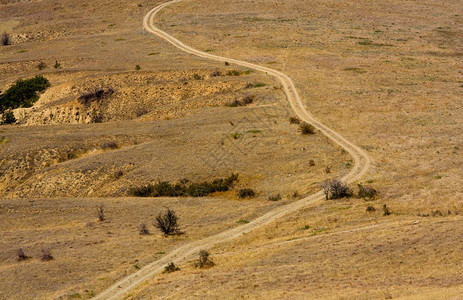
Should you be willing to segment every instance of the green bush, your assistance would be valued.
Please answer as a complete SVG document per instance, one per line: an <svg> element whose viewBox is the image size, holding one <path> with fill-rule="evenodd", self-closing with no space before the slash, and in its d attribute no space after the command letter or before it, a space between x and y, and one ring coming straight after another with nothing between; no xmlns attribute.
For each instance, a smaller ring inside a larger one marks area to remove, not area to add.
<svg viewBox="0 0 463 300"><path fill-rule="evenodd" d="M17 121L12 110L10 109L8 110L3 112L3 113L0 124L2 125L5 124L13 124Z"/></svg>
<svg viewBox="0 0 463 300"><path fill-rule="evenodd" d="M21 107L31 107L39 98L38 92L42 92L51 85L48 80L42 76L36 76L36 77L29 79L24 80L20 79L13 85L0 96L0 112L3 112L8 109L15 109Z"/></svg>
<svg viewBox="0 0 463 300"><path fill-rule="evenodd" d="M138 197L160 197L164 196L173 197L183 197L187 196L194 197L202 197L215 192L224 191L228 191L236 180L238 179L238 174L232 174L226 178L213 180L212 182L193 183L187 184L188 180L184 180L180 183L175 184L164 181L160 181L155 184L150 184L143 186L130 189L128 194Z"/></svg>

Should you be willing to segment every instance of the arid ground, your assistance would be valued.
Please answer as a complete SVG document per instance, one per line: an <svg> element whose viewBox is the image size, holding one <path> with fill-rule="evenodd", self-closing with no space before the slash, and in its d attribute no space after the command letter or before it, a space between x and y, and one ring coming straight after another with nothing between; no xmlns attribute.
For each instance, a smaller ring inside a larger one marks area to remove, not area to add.
<svg viewBox="0 0 463 300"><path fill-rule="evenodd" d="M124 277L188 243L246 224L267 212L317 192L323 180L345 176L353 167L352 156L320 133L301 135L289 118L295 116L280 83L268 75L231 64L219 63L187 54L143 30L143 17L162 1L0 0L0 31L11 35L12 45L0 46L0 91L6 91L16 80L42 75L52 83L32 108L16 108L17 125L0 125L0 299L85 299L94 297ZM369 185L379 192L374 199L351 198L316 202L233 240L207 249L216 265L207 269L196 269L191 262L180 264L177 272L155 275L125 296L130 299L459 299L463 293L463 107L463 14L460 1L351 1L185 0L167 7L155 18L155 25L193 48L216 55L243 60L278 70L292 78L308 112L367 152L373 161L367 175L349 185L357 192L357 184ZM183 178L198 182L226 177L233 172L240 175L232 190L199 198L185 197L136 198L129 195L130 188L160 181L177 182ZM178 212L183 235L164 237L153 225L156 216L168 207ZM96 89L114 91L99 101L84 104L79 97ZM251 188L257 192L255 198L239 199L236 193L240 188ZM55 259L41 262L42 249L49 249ZM105 221L98 221L97 206L104 204ZM151 234L139 235L139 223L146 223ZM29 258L23 261L16 260L19 247ZM232 105L247 98L253 102L242 106ZM387 206L392 214L384 215L383 206ZM281 200L268 200L280 194Z"/></svg>

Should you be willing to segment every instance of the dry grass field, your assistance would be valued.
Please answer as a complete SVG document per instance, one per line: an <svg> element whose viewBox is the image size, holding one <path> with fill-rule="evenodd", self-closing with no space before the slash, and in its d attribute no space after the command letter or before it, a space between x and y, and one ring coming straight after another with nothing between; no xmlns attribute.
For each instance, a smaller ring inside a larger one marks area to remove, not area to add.
<svg viewBox="0 0 463 300"><path fill-rule="evenodd" d="M89 299L125 276L185 244L246 223L280 205L291 203L294 191L303 196L317 191L322 180L345 175L352 167L351 156L319 133L303 137L289 120L293 114L279 83L264 74L188 55L142 30L142 19L148 11L163 1L97 1L57 0L25 1L0 0L0 32L10 33L13 45L0 46L0 90L4 91L18 79L43 75L52 83L32 108L15 109L18 125L0 125L0 299ZM156 25L190 46L209 53L252 62L284 72L293 79L307 109L321 121L367 151L373 162L368 174L359 183L371 185L380 193L372 201L355 198L321 201L224 244L208 249L216 266L208 269L195 269L192 262L180 265L180 271L155 276L128 294L129 299L460 299L463 294L463 178L463 114L461 102L463 94L463 18L460 1L348 1L186 0L163 9L156 19ZM204 198L135 198L128 195L129 188L162 180L176 182L184 177L197 182L224 177L234 172L241 175L231 191L212 194ZM152 226L155 216L169 206L179 214L184 235L165 238ZM114 91L105 98L85 103L79 97L98 88ZM256 189L257 197L243 200L235 196L238 189L246 187ZM39 260L42 249L50 249L54 259L47 262ZM106 220L98 222L96 207L104 203ZM145 222L152 233L146 236L138 235L138 225ZM249 105L231 107L232 101L242 101L246 96L254 99ZM17 251L20 246L31 259L17 262ZM278 193L283 197L278 201L267 200ZM384 203L393 212L383 216ZM370 205L375 211L365 212Z"/></svg>

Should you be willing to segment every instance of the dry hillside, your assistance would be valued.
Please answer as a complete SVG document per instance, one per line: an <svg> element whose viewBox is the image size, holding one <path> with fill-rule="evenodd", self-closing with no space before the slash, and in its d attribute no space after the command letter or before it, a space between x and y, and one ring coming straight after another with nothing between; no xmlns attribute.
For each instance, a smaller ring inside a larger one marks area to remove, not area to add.
<svg viewBox="0 0 463 300"><path fill-rule="evenodd" d="M0 125L0 299L55 299L92 298L113 284L181 246L247 223L271 210L318 191L322 180L344 176L354 165L348 153L319 133L303 136L288 119L294 115L279 82L273 78L245 68L194 57L142 30L142 20L148 11L164 1L58 0L22 1L0 0L0 32L10 33L12 45L0 46L0 91L6 91L16 80L42 75L52 84L32 107L15 109L17 125ZM229 242L208 249L216 266L208 269L196 269L191 262L180 265L180 271L157 275L130 292L126 298L139 299L459 299L463 293L462 257L463 187L463 114L461 102L463 94L463 18L460 1L351 1L185 0L161 10L154 24L185 43L204 52L261 64L291 76L307 108L316 118L368 152L373 162L367 175L350 186L356 192L358 183L374 187L379 194L372 199L350 198L338 200L320 201ZM130 197L128 189L161 180L175 182L185 178L198 182L224 177L239 172L239 179L230 191L215 193L203 198L181 197L142 198ZM183 235L164 238L152 225L156 216L168 206L178 212ZM257 194L255 198L238 199L237 190L251 187ZM49 249L55 259L41 262L41 249ZM97 205L104 204L105 221L97 220ZM139 235L138 224L146 223L151 234ZM21 248L30 258L17 262L17 249ZM104 97L86 97L101 88ZM252 98L247 105L234 105ZM279 193L282 199L268 201ZM384 215L384 204L392 214Z"/></svg>

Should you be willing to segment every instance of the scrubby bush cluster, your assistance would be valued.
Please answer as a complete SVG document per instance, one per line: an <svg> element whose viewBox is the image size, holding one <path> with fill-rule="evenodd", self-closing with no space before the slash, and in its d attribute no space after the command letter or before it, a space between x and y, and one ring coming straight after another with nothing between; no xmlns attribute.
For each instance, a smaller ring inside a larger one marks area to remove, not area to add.
<svg viewBox="0 0 463 300"><path fill-rule="evenodd" d="M377 191L373 188L369 186L365 186L360 184L358 184L358 197L361 198L366 198L370 199L374 198L377 194Z"/></svg>
<svg viewBox="0 0 463 300"><path fill-rule="evenodd" d="M340 180L333 179L331 180L327 180L323 182L322 182L321 186L323 189L325 196L325 200L333 199L348 198L352 196L352 191L347 184L340 181Z"/></svg>
<svg viewBox="0 0 463 300"><path fill-rule="evenodd" d="M89 106L92 102L101 100L113 94L114 90L110 87L108 88L96 88L85 93L78 98L79 102L84 105Z"/></svg>
<svg viewBox="0 0 463 300"><path fill-rule="evenodd" d="M253 103L255 97L252 95L246 95L240 100L241 99L236 99L232 101L232 102L227 105L230 107L234 107L245 106L249 104Z"/></svg>
<svg viewBox="0 0 463 300"><path fill-rule="evenodd" d="M278 201L282 199L282 198L281 194L275 194L277 195L273 195L269 196L268 200L269 199L271 201Z"/></svg>
<svg viewBox="0 0 463 300"><path fill-rule="evenodd" d="M174 184L166 181L160 181L155 184L150 184L140 187L133 188L129 190L129 194L139 197L160 197L164 196L175 197L183 197L187 196L194 197L202 197L215 192L222 191L227 191L231 188L233 184L238 178L238 174L231 174L229 177L220 179L213 180L212 182L192 183L188 184L188 180L182 180L182 182Z"/></svg>
<svg viewBox="0 0 463 300"><path fill-rule="evenodd" d="M315 132L315 127L312 125L305 122L301 122L299 126L299 130L301 134L305 135L314 134Z"/></svg>
<svg viewBox="0 0 463 300"><path fill-rule="evenodd" d="M163 271L163 273L170 273L180 270L180 268L176 266L172 261L171 263L170 263L166 266L165 267Z"/></svg>
<svg viewBox="0 0 463 300"><path fill-rule="evenodd" d="M243 188L238 191L238 197L241 198L254 197L255 195L255 193L253 189L249 188Z"/></svg>
<svg viewBox="0 0 463 300"><path fill-rule="evenodd" d="M0 114L10 109L15 109L21 107L31 107L39 98L38 92L42 92L51 85L48 80L42 76L36 76L36 77L29 79L24 80L20 79L15 82L10 88L0 95Z"/></svg>

